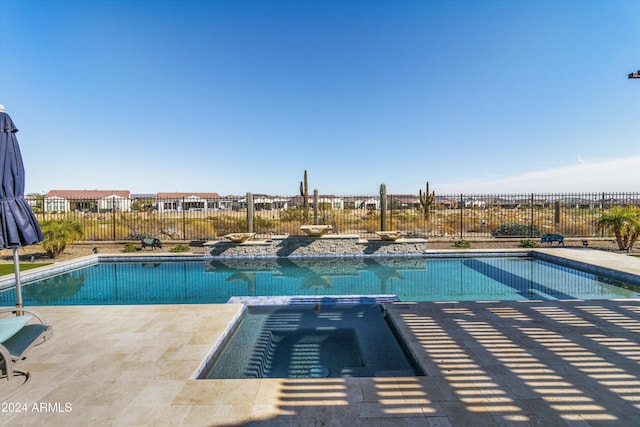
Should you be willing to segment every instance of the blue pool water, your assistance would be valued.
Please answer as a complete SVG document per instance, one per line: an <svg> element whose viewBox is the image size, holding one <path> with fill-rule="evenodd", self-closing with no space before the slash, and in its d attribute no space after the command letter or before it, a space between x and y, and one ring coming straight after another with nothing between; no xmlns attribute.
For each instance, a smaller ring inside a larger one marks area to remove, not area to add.
<svg viewBox="0 0 640 427"><path fill-rule="evenodd" d="M314 297L346 295L395 295L402 301L514 300L533 299L611 299L640 297L640 288L541 260L523 257L467 258L442 259L426 258L409 258L357 257L353 258L279 258L149 262L102 262L32 283L23 283L23 297L25 305L72 305L225 303L232 297L251 296L307 296ZM15 293L13 288L0 292L0 305L15 305Z"/></svg>

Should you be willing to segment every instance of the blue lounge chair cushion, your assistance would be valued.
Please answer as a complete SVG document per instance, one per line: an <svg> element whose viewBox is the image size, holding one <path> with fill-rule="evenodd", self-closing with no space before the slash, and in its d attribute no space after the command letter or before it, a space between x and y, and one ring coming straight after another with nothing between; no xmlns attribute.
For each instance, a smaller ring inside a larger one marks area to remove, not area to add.
<svg viewBox="0 0 640 427"><path fill-rule="evenodd" d="M5 342L2 345L8 350L10 355L17 359L21 359L23 355L28 349L37 344L38 339L44 336L46 341L46 334L50 332L51 328L50 326L41 324L30 324L24 326L21 330Z"/></svg>
<svg viewBox="0 0 640 427"><path fill-rule="evenodd" d="M24 327L32 318L32 316L26 316L15 316L0 318L0 343L3 343L12 337Z"/></svg>

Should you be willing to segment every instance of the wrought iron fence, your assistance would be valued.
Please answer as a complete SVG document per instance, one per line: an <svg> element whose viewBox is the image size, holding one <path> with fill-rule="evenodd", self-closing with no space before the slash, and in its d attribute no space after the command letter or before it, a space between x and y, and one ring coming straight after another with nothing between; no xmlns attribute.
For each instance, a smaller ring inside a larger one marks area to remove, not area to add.
<svg viewBox="0 0 640 427"><path fill-rule="evenodd" d="M268 238L274 235L301 235L300 226L307 224L327 224L332 226L334 233L358 235L362 238L373 238L376 231L387 230L399 231L410 237L463 239L467 240L509 237L536 238L542 233L558 233L568 237L608 237L603 230L598 229L596 223L602 212L614 206L640 205L640 193L583 193L579 194L479 194L438 195L426 209L420 202L419 195L403 194L386 194L386 208L379 195L342 196L320 195L310 199L306 210L301 196L283 197L252 195L254 209L248 209L247 196L203 199L197 197L159 198L150 196L125 199L113 197L102 200L81 199L49 200L44 196L28 199L39 220L44 223L53 220L71 220L80 223L84 231L84 240L107 241L135 240L150 236L166 240L205 241L220 238L228 233L245 232L252 226L257 238Z"/></svg>

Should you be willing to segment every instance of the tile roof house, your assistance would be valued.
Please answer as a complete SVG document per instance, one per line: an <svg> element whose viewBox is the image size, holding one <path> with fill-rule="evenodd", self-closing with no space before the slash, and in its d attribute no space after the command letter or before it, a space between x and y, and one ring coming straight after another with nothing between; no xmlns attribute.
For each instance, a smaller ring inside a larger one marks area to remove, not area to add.
<svg viewBox="0 0 640 427"><path fill-rule="evenodd" d="M126 190L51 190L44 196L44 212L104 212L115 210L118 211L129 211L131 207L131 202L130 191Z"/></svg>

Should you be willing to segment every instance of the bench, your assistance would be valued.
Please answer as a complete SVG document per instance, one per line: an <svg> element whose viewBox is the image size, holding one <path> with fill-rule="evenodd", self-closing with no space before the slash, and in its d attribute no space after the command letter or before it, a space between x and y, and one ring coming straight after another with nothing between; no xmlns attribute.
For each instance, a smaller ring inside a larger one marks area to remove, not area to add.
<svg viewBox="0 0 640 427"><path fill-rule="evenodd" d="M560 245L564 246L564 238L562 235L558 234L542 234L540 242L543 243L547 243L551 246L553 242L557 242L559 247Z"/></svg>
<svg viewBox="0 0 640 427"><path fill-rule="evenodd" d="M143 238L141 242L141 249L145 249L146 247L150 247L153 249L158 248L162 248L162 246L160 240L156 238Z"/></svg>
<svg viewBox="0 0 640 427"><path fill-rule="evenodd" d="M10 313L13 315L0 318L0 362L0 368L7 378L7 380L11 380L15 376L26 376L25 383L29 380L29 373L16 370L15 365L25 358L25 354L34 346L44 342L52 335L52 327L45 324L40 315L36 312L30 309L11 307L0 308L0 313Z"/></svg>

